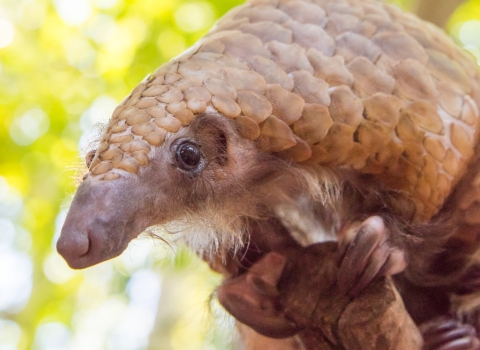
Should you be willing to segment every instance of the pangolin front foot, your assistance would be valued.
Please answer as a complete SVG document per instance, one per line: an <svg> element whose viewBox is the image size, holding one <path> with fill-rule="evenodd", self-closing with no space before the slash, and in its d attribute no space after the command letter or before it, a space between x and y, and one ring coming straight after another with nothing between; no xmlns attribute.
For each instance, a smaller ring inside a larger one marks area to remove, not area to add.
<svg viewBox="0 0 480 350"><path fill-rule="evenodd" d="M474 327L470 325L462 323L452 317L442 316L424 323L420 327L420 331L422 332L424 343L422 350L480 350L480 341Z"/></svg>
<svg viewBox="0 0 480 350"><path fill-rule="evenodd" d="M361 223L357 222L345 228L339 236L339 256L338 260L339 272L337 282L340 292L347 294L356 295L364 289L371 281L377 277L393 275L404 270L407 264L404 253L401 249L392 246L389 242L389 231L386 227L382 218L378 216L372 216Z"/></svg>
<svg viewBox="0 0 480 350"><path fill-rule="evenodd" d="M263 335L274 338L284 338L296 334L299 330L295 324L287 319L279 302L279 292L277 289L277 284L282 274L286 264L286 258L280 254L271 252L267 254L252 266L248 271L241 275L228 280L221 286L217 289L217 296L220 303L226 310L238 320Z"/></svg>

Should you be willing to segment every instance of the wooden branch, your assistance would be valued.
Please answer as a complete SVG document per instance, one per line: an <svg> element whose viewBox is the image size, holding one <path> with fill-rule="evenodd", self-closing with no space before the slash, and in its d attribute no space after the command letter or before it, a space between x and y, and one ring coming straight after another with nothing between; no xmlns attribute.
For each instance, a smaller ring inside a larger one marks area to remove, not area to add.
<svg viewBox="0 0 480 350"><path fill-rule="evenodd" d="M419 17L435 24L444 29L449 18L458 6L464 2L463 0L440 0L442 1L434 0L416 0L416 11L414 11Z"/></svg>

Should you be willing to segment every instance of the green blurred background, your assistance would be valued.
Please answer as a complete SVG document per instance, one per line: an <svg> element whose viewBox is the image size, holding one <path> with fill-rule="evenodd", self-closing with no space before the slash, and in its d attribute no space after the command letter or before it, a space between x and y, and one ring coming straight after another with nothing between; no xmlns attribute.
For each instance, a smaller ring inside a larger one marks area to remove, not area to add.
<svg viewBox="0 0 480 350"><path fill-rule="evenodd" d="M136 349L221 350L234 347L233 322L211 298L211 293L220 280L205 264L181 247L170 248L164 243L147 238L135 240L120 257L83 271L71 271L55 250L55 243L80 175L85 171L83 157L90 142L96 138L94 125L107 121L116 104L150 72L190 46L205 33L215 20L242 0L189 1L185 0L0 0L0 350L29 349L56 350ZM480 0L470 0L459 7L448 22L447 29L458 42L480 58ZM407 10L417 5L410 1L393 1Z"/></svg>

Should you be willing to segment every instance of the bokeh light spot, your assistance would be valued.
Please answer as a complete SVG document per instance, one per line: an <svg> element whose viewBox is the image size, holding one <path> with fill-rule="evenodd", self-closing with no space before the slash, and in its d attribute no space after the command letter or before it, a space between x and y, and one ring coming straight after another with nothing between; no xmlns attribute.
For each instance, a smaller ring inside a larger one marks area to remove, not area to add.
<svg viewBox="0 0 480 350"><path fill-rule="evenodd" d="M142 267L149 266L153 260L156 255L157 251L155 251L156 247L153 246L151 242L144 239L137 239L130 242L126 250L119 257L122 264L125 269L129 274L133 273Z"/></svg>
<svg viewBox="0 0 480 350"><path fill-rule="evenodd" d="M10 136L14 142L22 146L26 146L31 144L39 137L46 133L48 131L50 124L50 120L44 111L40 107L36 107L29 110L20 116L14 119L10 126Z"/></svg>
<svg viewBox="0 0 480 350"><path fill-rule="evenodd" d="M7 219L0 218L0 245L5 245L9 246L13 244L15 240L15 228L13 223L11 220Z"/></svg>
<svg viewBox="0 0 480 350"><path fill-rule="evenodd" d="M127 292L130 298L130 302L123 318L110 337L110 348L117 350L138 350L147 348L148 344L148 337L154 326L155 318L157 310L157 305L160 297L161 287L161 282L158 274L150 270L144 269L134 273L130 279L127 286Z"/></svg>
<svg viewBox="0 0 480 350"><path fill-rule="evenodd" d="M43 3L37 2L30 2L25 5L22 12L22 19L19 23L22 27L26 29L33 30L39 28L44 22L46 15L46 9Z"/></svg>
<svg viewBox="0 0 480 350"><path fill-rule="evenodd" d="M21 338L22 332L18 324L10 320L0 319L0 350L17 350L18 348L17 346Z"/></svg>
<svg viewBox="0 0 480 350"><path fill-rule="evenodd" d="M13 217L17 215L21 211L23 204L22 198L16 190L9 186L7 182L4 178L0 176L0 217Z"/></svg>
<svg viewBox="0 0 480 350"><path fill-rule="evenodd" d="M140 18L136 17L132 17L119 23L119 25L124 31L128 31L131 36L133 46L138 46L146 38L147 30L147 26L144 20Z"/></svg>
<svg viewBox="0 0 480 350"><path fill-rule="evenodd" d="M15 34L15 30L13 26L10 22L6 20L0 19L0 48L3 48L9 46L13 41Z"/></svg>
<svg viewBox="0 0 480 350"><path fill-rule="evenodd" d="M58 14L63 21L68 24L73 26L82 24L87 21L90 16L92 12L92 8L88 0L55 0L54 3Z"/></svg>
<svg viewBox="0 0 480 350"><path fill-rule="evenodd" d="M89 23L87 29L87 35L91 38L98 43L105 43L112 39L115 32L116 27L115 20L110 16L103 14L99 14L93 18Z"/></svg>
<svg viewBox="0 0 480 350"><path fill-rule="evenodd" d="M76 40L72 40L67 42L65 46L66 56L68 61L70 65L79 69L83 69L91 67L94 64L96 56L96 51L89 42L83 39L78 39Z"/></svg>
<svg viewBox="0 0 480 350"><path fill-rule="evenodd" d="M37 328L34 342L36 346L39 350L61 350L68 349L71 339L71 332L64 323L58 322L50 322L41 325Z"/></svg>
<svg viewBox="0 0 480 350"><path fill-rule="evenodd" d="M105 44L100 51L97 66L97 71L101 74L108 72L113 72L126 69L130 67L135 55L135 51L140 43L145 39L147 31L147 27L144 21L138 18L129 18L129 19L117 22L115 29Z"/></svg>
<svg viewBox="0 0 480 350"><path fill-rule="evenodd" d="M33 267L30 257L26 253L17 251L9 247L0 245L0 266L2 267L0 270L0 311L19 312L25 305L29 299L32 287L32 277Z"/></svg>
<svg viewBox="0 0 480 350"><path fill-rule="evenodd" d="M76 350L91 349L105 349L104 342L105 337L124 317L127 306L124 300L114 296L105 300L100 306L92 307L92 302L84 308L80 309L82 311L77 312L74 318L75 337L72 348ZM101 296L97 296L97 302Z"/></svg>
<svg viewBox="0 0 480 350"><path fill-rule="evenodd" d="M67 282L77 273L68 266L63 258L55 251L51 253L45 258L43 266L44 273L47 278L52 282L58 284L62 284Z"/></svg>
<svg viewBox="0 0 480 350"><path fill-rule="evenodd" d="M469 47L480 47L480 20L472 20L464 23L461 27L459 32L459 36L461 41L464 46Z"/></svg>
<svg viewBox="0 0 480 350"><path fill-rule="evenodd" d="M176 23L181 30L185 32L195 32L208 27L212 24L214 16L213 9L209 3L201 2L193 2L181 5L175 13L175 19Z"/></svg>
<svg viewBox="0 0 480 350"><path fill-rule="evenodd" d="M177 32L172 29L166 29L162 31L157 40L157 46L162 55L166 58L170 58L179 54L183 52L186 48L186 44L184 36Z"/></svg>
<svg viewBox="0 0 480 350"><path fill-rule="evenodd" d="M159 275L150 270L139 270L133 274L128 283L127 288L127 292L130 298L133 303L142 304L155 305L160 297L161 287L160 279Z"/></svg>
<svg viewBox="0 0 480 350"><path fill-rule="evenodd" d="M94 3L96 7L102 9L106 9L110 8L114 6L118 3L118 0L94 0Z"/></svg>
<svg viewBox="0 0 480 350"><path fill-rule="evenodd" d="M16 248L25 252L29 252L31 250L32 244L32 240L30 232L26 230L20 226L17 226L16 229L15 241L14 245Z"/></svg>

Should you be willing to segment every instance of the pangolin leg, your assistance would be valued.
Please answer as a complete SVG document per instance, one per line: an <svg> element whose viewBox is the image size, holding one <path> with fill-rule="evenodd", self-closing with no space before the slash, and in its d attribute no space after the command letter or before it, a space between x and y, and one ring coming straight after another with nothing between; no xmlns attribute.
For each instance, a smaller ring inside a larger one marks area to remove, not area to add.
<svg viewBox="0 0 480 350"><path fill-rule="evenodd" d="M473 326L462 323L452 317L442 316L424 323L420 327L424 341L424 345L422 350L480 350L480 341Z"/></svg>
<svg viewBox="0 0 480 350"><path fill-rule="evenodd" d="M296 325L287 319L278 302L279 293L277 289L277 284L285 267L286 259L282 255L275 253L268 253L245 273L237 277L227 280L217 291L218 298L223 307L238 320L263 335L274 338L284 338L296 334L299 330Z"/></svg>
<svg viewBox="0 0 480 350"><path fill-rule="evenodd" d="M390 245L388 240L389 232L384 223L383 219L378 216L373 216L361 223L355 223L346 228L340 233L339 241L339 263L338 286L341 292L345 294L357 295L360 292L376 277L391 275L398 273L404 270L406 266L406 260L403 251Z"/></svg>
<svg viewBox="0 0 480 350"><path fill-rule="evenodd" d="M480 334L480 265L476 263L468 268L458 281L455 281L454 285L454 289L450 295L451 304L450 308L450 312L455 315L464 323L473 326L477 333Z"/></svg>

